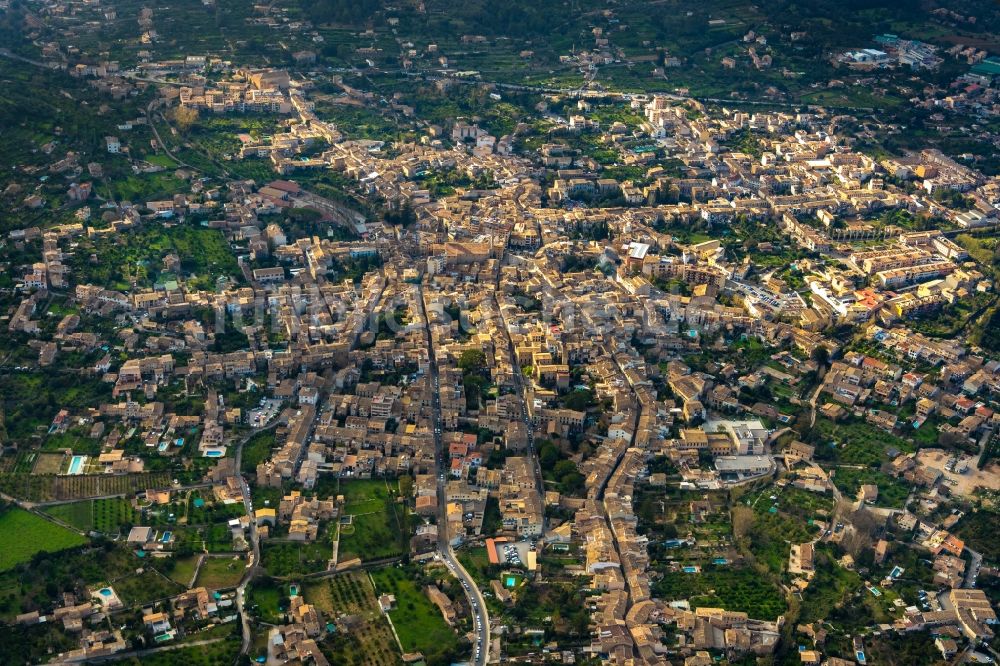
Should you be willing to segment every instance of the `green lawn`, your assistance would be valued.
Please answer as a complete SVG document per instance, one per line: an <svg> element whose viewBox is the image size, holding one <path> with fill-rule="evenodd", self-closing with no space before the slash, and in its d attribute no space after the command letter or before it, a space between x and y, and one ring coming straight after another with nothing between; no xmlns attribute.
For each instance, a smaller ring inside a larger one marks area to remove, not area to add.
<svg viewBox="0 0 1000 666"><path fill-rule="evenodd" d="M177 164L175 161L165 155L155 154L157 155L149 155L145 157L146 161L152 164L166 168L176 168Z"/></svg>
<svg viewBox="0 0 1000 666"><path fill-rule="evenodd" d="M280 623L287 608L287 594L280 583L272 579L263 579L257 578L248 589L248 606L260 620L270 623Z"/></svg>
<svg viewBox="0 0 1000 666"><path fill-rule="evenodd" d="M389 506L367 514L353 516L351 525L342 526L340 541L339 560L346 560L357 556L363 560L373 560L402 554L406 548L406 538L401 527L406 524L407 518L404 506Z"/></svg>
<svg viewBox="0 0 1000 666"><path fill-rule="evenodd" d="M458 638L444 620L438 608L427 598L416 579L420 574L419 570L412 568L407 569L391 566L371 572L378 594L388 593L396 596L397 608L388 613L405 652L421 651L429 662L438 661L441 655L453 652L458 647Z"/></svg>
<svg viewBox="0 0 1000 666"><path fill-rule="evenodd" d="M85 544L86 538L40 517L18 508L8 508L0 513L0 543L5 544L0 550L0 571L5 571L20 563L29 561L38 552L56 552Z"/></svg>
<svg viewBox="0 0 1000 666"><path fill-rule="evenodd" d="M481 585L487 586L490 576L490 567L500 565L490 565L485 546L475 548L464 548L458 552L458 557L462 564L473 578Z"/></svg>

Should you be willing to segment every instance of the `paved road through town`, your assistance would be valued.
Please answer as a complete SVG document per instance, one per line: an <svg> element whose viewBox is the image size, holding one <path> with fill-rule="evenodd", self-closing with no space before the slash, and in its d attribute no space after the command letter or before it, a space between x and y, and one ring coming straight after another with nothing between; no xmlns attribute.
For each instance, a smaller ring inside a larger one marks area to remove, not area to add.
<svg viewBox="0 0 1000 666"><path fill-rule="evenodd" d="M488 662L490 635L489 617L484 599L476 583L455 556L447 533L446 458L444 451L441 420L439 375L422 286L419 290L419 301L425 325L428 347L431 388L432 420L437 478L438 502L438 556L461 583L466 592L472 613L475 634L472 663L476 666L483 666Z"/></svg>

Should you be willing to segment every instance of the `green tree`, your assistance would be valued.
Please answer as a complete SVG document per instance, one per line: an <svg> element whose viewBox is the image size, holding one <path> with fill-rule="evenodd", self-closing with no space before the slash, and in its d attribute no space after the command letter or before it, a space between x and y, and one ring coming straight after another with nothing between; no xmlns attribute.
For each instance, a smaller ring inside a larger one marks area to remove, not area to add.
<svg viewBox="0 0 1000 666"><path fill-rule="evenodd" d="M485 354L482 350L474 349L464 350L458 361L458 367L466 373L480 373L484 371L486 367L486 359Z"/></svg>

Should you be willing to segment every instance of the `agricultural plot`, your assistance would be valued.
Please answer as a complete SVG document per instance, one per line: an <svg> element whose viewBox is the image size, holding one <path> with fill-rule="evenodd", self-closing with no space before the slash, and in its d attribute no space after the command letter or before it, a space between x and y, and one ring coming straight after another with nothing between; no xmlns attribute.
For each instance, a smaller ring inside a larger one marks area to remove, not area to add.
<svg viewBox="0 0 1000 666"><path fill-rule="evenodd" d="M61 470L65 460L65 454L61 453L40 453L36 454L32 453L30 455L35 457L34 465L31 469L32 473L37 475L58 474Z"/></svg>
<svg viewBox="0 0 1000 666"><path fill-rule="evenodd" d="M1000 531L1000 513L994 510L983 509L965 515L957 526L957 532L966 542L968 546L979 552L989 561L995 561L1000 560L1000 542L995 538Z"/></svg>
<svg viewBox="0 0 1000 666"><path fill-rule="evenodd" d="M232 588L238 585L246 569L246 562L240 557L219 556L221 557L207 557L202 564L197 577L196 586L203 587L212 590Z"/></svg>
<svg viewBox="0 0 1000 666"><path fill-rule="evenodd" d="M746 612L753 619L774 620L786 610L786 604L781 590L760 577L753 568L709 565L701 567L698 572L672 571L666 572L653 588L657 596L668 601L688 599L693 607L721 607L729 610Z"/></svg>
<svg viewBox="0 0 1000 666"><path fill-rule="evenodd" d="M340 529L339 560L344 561L357 557L367 561L396 556L406 552L410 533L409 523L410 519L406 506L397 502L398 484L377 480L367 481L351 481L341 485L341 492L345 497L344 516L350 516L350 523L344 521Z"/></svg>
<svg viewBox="0 0 1000 666"><path fill-rule="evenodd" d="M878 470L866 467L838 467L833 475L833 482L846 498L855 498L862 485L873 484L878 486L879 494L875 504L881 507L903 508L911 489L905 483Z"/></svg>
<svg viewBox="0 0 1000 666"><path fill-rule="evenodd" d="M133 573L110 582L122 602L127 606L139 605L166 598L178 594L186 589L186 586L182 586L151 568L144 568L140 574Z"/></svg>
<svg viewBox="0 0 1000 666"><path fill-rule="evenodd" d="M53 506L46 509L46 513L82 531L96 531L109 535L118 534L123 527L127 527L137 524L139 519L138 512L134 509L129 501L121 498L109 498L77 502Z"/></svg>
<svg viewBox="0 0 1000 666"><path fill-rule="evenodd" d="M83 586L89 587L122 576L123 572L132 571L140 565L140 560L131 552L122 547L114 547L109 550L103 548L91 549L86 548L66 550L55 553L36 553L29 563L23 563L10 570L0 572L0 620L12 622L17 614L46 606L52 601L48 591L50 585L55 585L59 589L70 589Z"/></svg>
<svg viewBox="0 0 1000 666"><path fill-rule="evenodd" d="M45 513L60 521L78 529L82 531L89 531L93 529L94 521L92 501L84 501L52 506L44 509Z"/></svg>
<svg viewBox="0 0 1000 666"><path fill-rule="evenodd" d="M0 511L0 543L5 544L0 550L0 571L5 571L21 563L30 561L33 556L40 552L53 553L85 544L86 538L36 515L18 508L7 508Z"/></svg>
<svg viewBox="0 0 1000 666"><path fill-rule="evenodd" d="M4 627L2 639L0 643L0 663L7 664L23 664L40 663L45 660L44 655L49 655L50 651L63 652L77 647L76 642L68 635L59 629L63 628L55 623L42 623L31 626L12 625Z"/></svg>
<svg viewBox="0 0 1000 666"><path fill-rule="evenodd" d="M231 277L239 274L238 266L223 235L216 230L189 225L180 225L172 227L151 227L120 236L113 241L103 239L92 241L74 255L74 271L79 271L79 280L104 284L126 290L134 279L141 285L152 286L161 276L162 257L172 252L183 258L180 265L181 274L190 284L209 289L214 288L216 278L223 276ZM140 178L135 176L117 182L116 187L143 192L168 193L173 187L172 178L158 174L150 178L159 180L133 182ZM98 265L85 260L92 252L100 255L103 259Z"/></svg>
<svg viewBox="0 0 1000 666"><path fill-rule="evenodd" d="M53 501L69 501L109 495L127 495L149 488L162 488L170 486L171 478L167 472L152 472L139 474L109 475L42 476L24 473L0 473L0 491L12 496L34 502Z"/></svg>
<svg viewBox="0 0 1000 666"><path fill-rule="evenodd" d="M184 544L191 546L195 551L205 551L209 553L228 553L233 551L234 545L231 532L226 524L214 524L196 527L179 527L172 530L178 547Z"/></svg>
<svg viewBox="0 0 1000 666"><path fill-rule="evenodd" d="M458 656L459 639L444 620L439 611L426 596L420 586L421 571L413 567L405 568L391 566L371 572L377 594L393 594L397 601L396 608L388 613L405 652L421 651L430 663L446 662Z"/></svg>
<svg viewBox="0 0 1000 666"><path fill-rule="evenodd" d="M316 542L286 541L267 541L262 550L262 562L264 567L272 576L283 577L326 571L332 556L332 539L327 527L326 532L322 531Z"/></svg>
<svg viewBox="0 0 1000 666"><path fill-rule="evenodd" d="M791 544L808 542L816 537L819 528L779 512L772 513L768 510L764 512L758 512L754 517L749 537L749 551L757 561L763 563L775 574L779 574L786 570Z"/></svg>
<svg viewBox="0 0 1000 666"><path fill-rule="evenodd" d="M351 572L307 585L303 591L306 601L313 604L328 618L350 617L339 623L338 630L328 635L321 644L321 648L331 663L355 666L389 666L400 663L398 647L387 620L379 608L371 581L365 573Z"/></svg>
<svg viewBox="0 0 1000 666"><path fill-rule="evenodd" d="M174 565L169 571L169 577L176 582L188 587L194 577L201 555L194 555L175 559Z"/></svg>
<svg viewBox="0 0 1000 666"><path fill-rule="evenodd" d="M141 660L135 657L118 663L130 666L172 666L182 663L186 666L227 666L235 662L239 654L241 644L238 638L232 638L204 645L192 646L143 656Z"/></svg>
<svg viewBox="0 0 1000 666"><path fill-rule="evenodd" d="M802 595L803 603L799 618L807 623L828 618L834 610L851 603L851 598L861 586L862 580L858 574L839 566L828 548L818 549L814 560L816 572L812 582Z"/></svg>
<svg viewBox="0 0 1000 666"><path fill-rule="evenodd" d="M915 448L912 442L872 426L860 420L853 420L837 423L821 417L816 423L814 434L817 445L816 456L817 460L871 466L880 464L888 460L887 450L891 448L904 452L913 452Z"/></svg>

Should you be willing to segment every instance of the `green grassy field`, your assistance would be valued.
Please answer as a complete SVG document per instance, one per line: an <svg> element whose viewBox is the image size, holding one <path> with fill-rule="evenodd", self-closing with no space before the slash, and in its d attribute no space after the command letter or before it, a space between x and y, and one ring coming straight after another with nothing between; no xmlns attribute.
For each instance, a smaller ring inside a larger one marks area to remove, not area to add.
<svg viewBox="0 0 1000 666"><path fill-rule="evenodd" d="M458 638L452 630L445 622L438 608L428 599L415 579L419 574L419 570L391 566L371 572L378 594L389 593L396 597L397 605L389 614L404 650L408 652L421 651L430 662L437 661L441 656L454 652L458 647Z"/></svg>
<svg viewBox="0 0 1000 666"><path fill-rule="evenodd" d="M117 534L123 526L135 525L138 521L138 514L132 507L129 501L121 498L90 500L53 506L46 509L46 513L72 526L84 531L96 530L105 534Z"/></svg>
<svg viewBox="0 0 1000 666"><path fill-rule="evenodd" d="M332 544L329 535L321 532L320 537L314 542L277 542L273 541L265 543L262 552L262 563L270 575L281 577L300 575L325 571L332 554Z"/></svg>
<svg viewBox="0 0 1000 666"><path fill-rule="evenodd" d="M287 609L287 592L278 580L257 578L249 588L248 595L248 606L260 620L270 623L279 623Z"/></svg>
<svg viewBox="0 0 1000 666"><path fill-rule="evenodd" d="M182 648L144 656L140 659L135 657L118 663L139 666L173 666L177 664L183 664L187 666L227 666L235 661L239 654L241 644L238 639L227 639L208 644Z"/></svg>
<svg viewBox="0 0 1000 666"><path fill-rule="evenodd" d="M92 529L94 523L92 501L84 501L52 506L45 509L45 513L52 516L57 519L81 530L88 531Z"/></svg>
<svg viewBox="0 0 1000 666"><path fill-rule="evenodd" d="M0 512L0 543L5 544L0 550L0 571L5 571L20 563L29 561L38 552L56 552L85 544L86 538L19 508L9 508Z"/></svg>
<svg viewBox="0 0 1000 666"><path fill-rule="evenodd" d="M275 435L273 430L268 430L256 434L245 443L241 463L241 468L244 473L255 471L257 465L268 458L272 449L275 445Z"/></svg>
<svg viewBox="0 0 1000 666"><path fill-rule="evenodd" d="M178 559L170 573L170 578L186 587L189 585L195 573L200 555L193 555L188 557Z"/></svg>
<svg viewBox="0 0 1000 666"><path fill-rule="evenodd" d="M874 427L860 420L851 420L840 423L835 423L827 419L819 418L816 423L814 434L817 447L817 459L821 461L830 461L863 465L877 465L887 460L886 450L891 447L903 452L912 452L916 447L909 441ZM835 442L836 446L831 446L830 442Z"/></svg>
<svg viewBox="0 0 1000 666"><path fill-rule="evenodd" d="M187 588L163 576L152 568L147 568L140 574L133 574L114 580L112 585L119 597L126 606L139 605L162 599L178 594Z"/></svg>
<svg viewBox="0 0 1000 666"><path fill-rule="evenodd" d="M405 506L395 501L399 486L393 482L387 483L381 480L353 481L341 484L340 491L345 497L344 515L352 515L352 523L341 528L339 557L342 561L355 557L370 560L398 555L406 551L409 534L409 516Z"/></svg>
<svg viewBox="0 0 1000 666"><path fill-rule="evenodd" d="M222 557L210 557L205 559L198 573L196 586L203 586L210 590L222 589L234 587L239 583L246 569L246 563L242 558Z"/></svg>

